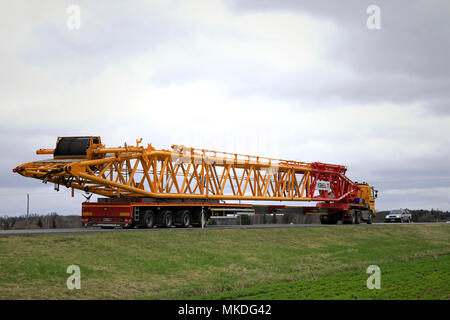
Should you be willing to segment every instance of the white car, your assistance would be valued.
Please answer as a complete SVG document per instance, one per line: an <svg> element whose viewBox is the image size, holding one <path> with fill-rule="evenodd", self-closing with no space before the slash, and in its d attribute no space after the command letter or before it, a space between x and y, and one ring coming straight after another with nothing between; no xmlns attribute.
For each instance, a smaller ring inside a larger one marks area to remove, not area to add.
<svg viewBox="0 0 450 320"><path fill-rule="evenodd" d="M405 222L410 223L412 220L412 216L408 209L401 209L397 210L393 210L388 213L385 218L385 222L389 223L390 222L401 222L399 223Z"/></svg>

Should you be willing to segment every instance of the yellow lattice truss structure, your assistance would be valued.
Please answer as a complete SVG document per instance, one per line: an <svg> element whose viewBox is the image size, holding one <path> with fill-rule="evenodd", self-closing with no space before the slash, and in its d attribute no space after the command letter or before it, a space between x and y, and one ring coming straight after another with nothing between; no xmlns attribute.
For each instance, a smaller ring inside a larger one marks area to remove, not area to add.
<svg viewBox="0 0 450 320"><path fill-rule="evenodd" d="M53 149L39 149L38 154L54 154L53 159L24 163L14 170L24 176L39 179L69 188L76 189L109 197L140 197L190 199L253 200L294 201L308 201L330 197L322 191L315 195L316 188L311 186L311 182L318 180L327 170L326 166L319 170L304 162L291 161L201 149L197 149L174 145L171 150L157 150L150 144L146 147L140 146L142 139L134 145L116 148L106 148L99 140L97 144L91 140L85 154L81 156L57 156ZM350 183L343 173L330 172L330 183ZM332 200L338 200L349 194L334 195Z"/></svg>

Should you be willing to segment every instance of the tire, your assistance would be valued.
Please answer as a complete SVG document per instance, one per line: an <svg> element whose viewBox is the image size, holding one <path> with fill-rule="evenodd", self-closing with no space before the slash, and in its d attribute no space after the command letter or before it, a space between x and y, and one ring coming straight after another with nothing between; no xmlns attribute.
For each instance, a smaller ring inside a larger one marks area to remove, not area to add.
<svg viewBox="0 0 450 320"><path fill-rule="evenodd" d="M361 220L360 214L359 212L355 212L354 215L354 224L360 224L360 218Z"/></svg>
<svg viewBox="0 0 450 320"><path fill-rule="evenodd" d="M187 210L183 210L180 214L179 226L185 228L189 227L191 225L192 219L191 213Z"/></svg>
<svg viewBox="0 0 450 320"><path fill-rule="evenodd" d="M332 225L337 224L338 220L337 216L335 213L333 216L332 214L331 220L330 218L328 224Z"/></svg>
<svg viewBox="0 0 450 320"><path fill-rule="evenodd" d="M153 228L153 227L155 223L155 217L154 213L150 210L146 212L144 216L144 227L147 228Z"/></svg>
<svg viewBox="0 0 450 320"><path fill-rule="evenodd" d="M320 220L321 224L322 224L326 225L331 223L330 222L328 219L321 218L323 217L321 215Z"/></svg>
<svg viewBox="0 0 450 320"><path fill-rule="evenodd" d="M206 227L210 216L209 215L205 209L203 213L201 209L197 209L199 210L195 210L191 216L191 223L193 227L198 228L202 228L202 219L203 221L203 227Z"/></svg>
<svg viewBox="0 0 450 320"><path fill-rule="evenodd" d="M348 225L350 224L354 224L355 222L355 216L353 211L351 211L352 219L353 220L348 221L350 220L345 220L345 217L343 217L342 224Z"/></svg>
<svg viewBox="0 0 450 320"><path fill-rule="evenodd" d="M372 212L369 212L368 215L367 224L372 224Z"/></svg>
<svg viewBox="0 0 450 320"><path fill-rule="evenodd" d="M171 211L167 210L162 212L162 222L163 226L167 228L171 228L173 225L173 215Z"/></svg>

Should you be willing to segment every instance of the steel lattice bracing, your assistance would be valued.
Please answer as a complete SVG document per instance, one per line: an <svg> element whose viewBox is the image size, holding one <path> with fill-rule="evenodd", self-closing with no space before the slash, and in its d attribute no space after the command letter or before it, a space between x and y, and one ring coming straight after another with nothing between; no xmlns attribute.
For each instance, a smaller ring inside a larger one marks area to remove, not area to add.
<svg viewBox="0 0 450 320"><path fill-rule="evenodd" d="M156 150L150 145L146 148L140 147L138 142L136 147L106 148L100 144L92 145L86 152L86 159L56 159L26 163L13 169L24 176L40 179L44 181L109 197L140 197L194 199L310 201L341 201L352 197L359 187L345 176L346 167L319 163L307 163L227 153L174 146L170 150ZM38 154L51 154L53 150L41 149ZM318 183L325 183L327 187L317 188Z"/></svg>

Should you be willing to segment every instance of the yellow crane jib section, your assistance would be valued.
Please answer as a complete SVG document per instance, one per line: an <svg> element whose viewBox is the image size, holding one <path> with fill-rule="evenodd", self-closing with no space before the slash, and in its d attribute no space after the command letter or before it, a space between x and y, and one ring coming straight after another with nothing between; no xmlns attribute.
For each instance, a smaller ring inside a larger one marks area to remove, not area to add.
<svg viewBox="0 0 450 320"><path fill-rule="evenodd" d="M13 169L24 176L34 178L64 186L109 197L144 197L190 199L254 200L283 201L310 201L314 191L311 187L311 176L314 172L309 163L231 153L173 145L171 150L157 150L150 144L145 148L140 145L142 139L136 141L136 146L128 146L113 148L108 148L102 145L100 137L59 137L55 149L39 149L38 154L53 154L53 159L25 163Z"/></svg>

